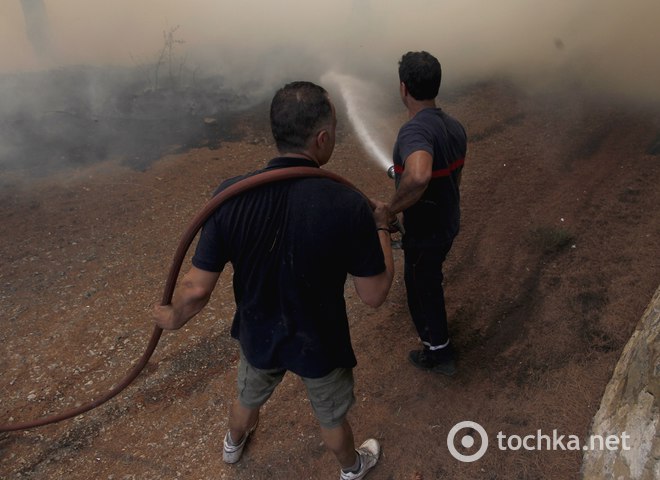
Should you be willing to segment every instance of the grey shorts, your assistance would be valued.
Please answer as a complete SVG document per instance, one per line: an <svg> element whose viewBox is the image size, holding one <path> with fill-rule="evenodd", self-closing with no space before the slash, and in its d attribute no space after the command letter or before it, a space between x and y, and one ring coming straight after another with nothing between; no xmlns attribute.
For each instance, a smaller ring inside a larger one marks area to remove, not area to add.
<svg viewBox="0 0 660 480"><path fill-rule="evenodd" d="M355 401L353 390L354 383L352 369L339 368L320 378L301 378L307 389L307 395L315 415L321 426L328 429L341 425L348 411ZM266 370L258 369L250 365L246 359L241 348L238 370L238 399L244 407L252 409L261 407L270 397L281 381L287 370Z"/></svg>

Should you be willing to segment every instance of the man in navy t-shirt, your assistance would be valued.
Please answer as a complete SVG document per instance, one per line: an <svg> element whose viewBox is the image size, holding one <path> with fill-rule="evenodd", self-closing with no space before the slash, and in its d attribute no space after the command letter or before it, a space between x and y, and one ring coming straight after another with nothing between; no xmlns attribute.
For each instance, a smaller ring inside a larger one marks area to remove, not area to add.
<svg viewBox="0 0 660 480"><path fill-rule="evenodd" d="M410 351L409 359L416 367L449 375L455 374L454 352L449 337L443 287L443 263L459 230L460 218L460 179L467 148L466 134L462 124L435 106L441 80L441 65L429 52L406 52L399 63L400 94L410 118L400 129L393 152L396 191L389 206L392 217L402 211L405 234L401 242L404 252L404 276L410 313L423 345L422 349Z"/></svg>
<svg viewBox="0 0 660 480"><path fill-rule="evenodd" d="M357 363L351 342L344 298L345 281L350 273L359 298L369 305L377 308L385 299L393 279L393 264L386 204L377 201L373 212L366 197L351 188L327 178L293 178L266 184L226 200L205 223L192 262L193 266L180 283L171 305L154 307L155 323L165 329L179 329L206 305L225 265L232 262L236 310L230 334L240 342L240 360L238 370L238 397L231 406L228 431L224 438L223 459L228 463L238 462L250 433L256 429L261 406L266 402L288 370L302 377L325 444L335 455L341 466L341 479L349 480L362 479L377 462L380 448L376 439L369 439L356 450L346 414L354 402L352 369ZM326 91L311 82L294 82L278 90L271 104L271 126L280 156L270 161L261 172L302 166L318 168L329 161L335 145L336 117L334 107ZM219 192L251 174L221 183Z"/></svg>

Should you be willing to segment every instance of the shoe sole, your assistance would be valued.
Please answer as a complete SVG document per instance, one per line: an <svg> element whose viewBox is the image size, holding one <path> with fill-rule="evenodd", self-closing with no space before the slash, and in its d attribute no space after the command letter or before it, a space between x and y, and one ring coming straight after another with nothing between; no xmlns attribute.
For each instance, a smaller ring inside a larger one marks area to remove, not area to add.
<svg viewBox="0 0 660 480"><path fill-rule="evenodd" d="M453 366L446 366L438 367L440 366L436 366L431 369L431 371L435 373L439 373L450 377L455 375L457 371L455 367Z"/></svg>
<svg viewBox="0 0 660 480"><path fill-rule="evenodd" d="M455 375L457 371L455 366L444 365L442 366L438 365L431 367L425 367L414 362L412 358L408 357L409 362L414 366L419 369L423 371L431 372L435 373L439 373L450 377Z"/></svg>

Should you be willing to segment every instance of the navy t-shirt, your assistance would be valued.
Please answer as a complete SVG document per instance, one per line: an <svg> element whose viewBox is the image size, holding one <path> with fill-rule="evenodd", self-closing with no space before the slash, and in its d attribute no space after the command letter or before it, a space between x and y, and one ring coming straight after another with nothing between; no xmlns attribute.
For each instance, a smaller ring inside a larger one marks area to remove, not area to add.
<svg viewBox="0 0 660 480"><path fill-rule="evenodd" d="M371 209L365 197L351 188L327 178L304 178L276 182L257 187L230 199L220 206L203 228L192 262L195 267L208 271L221 271L227 262L231 262L234 270L233 285L237 308L231 330L232 337L238 338L249 364L262 369L283 368L302 376L314 378L324 376L337 367L353 368L356 361L351 342L344 298L344 286L348 274L361 277L377 275L385 270L384 259ZM277 158L269 162L267 169L306 166L319 167L312 161L296 158ZM219 191L243 177L237 177L221 184Z"/></svg>
<svg viewBox="0 0 660 480"><path fill-rule="evenodd" d="M393 156L397 186L405 167L405 160L413 153L421 150L429 153L433 157L432 177L426 190L418 202L404 211L404 222L405 234L403 238L403 246L427 247L436 246L452 240L458 233L460 222L460 197L458 181L458 175L463 166L467 148L467 140L465 130L459 122L438 108L426 108L419 112L401 127L394 149Z"/></svg>

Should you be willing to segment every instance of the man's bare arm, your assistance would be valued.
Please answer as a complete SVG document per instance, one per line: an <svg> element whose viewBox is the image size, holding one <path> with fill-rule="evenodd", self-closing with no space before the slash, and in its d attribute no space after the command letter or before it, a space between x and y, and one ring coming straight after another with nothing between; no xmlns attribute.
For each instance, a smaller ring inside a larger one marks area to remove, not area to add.
<svg viewBox="0 0 660 480"><path fill-rule="evenodd" d="M175 330L180 328L204 308L208 301L214 289L220 274L219 272L210 272L192 267L185 275L175 291L172 304L163 306L159 305L155 305L153 311L153 319L156 325L167 330Z"/></svg>
<svg viewBox="0 0 660 480"><path fill-rule="evenodd" d="M398 188L393 196L389 206L390 213L394 215L412 206L421 198L431 180L433 159L431 155L425 151L420 150L414 152L405 159L405 167Z"/></svg>
<svg viewBox="0 0 660 480"><path fill-rule="evenodd" d="M384 256L386 269L380 274L369 277L353 277L354 286L358 295L363 302L368 305L375 308L381 305L385 300L392 284L394 273L394 265L390 234L386 229L388 228L388 219L389 215L386 204L382 202L374 201L376 205L374 212L374 216L378 230L379 239Z"/></svg>

